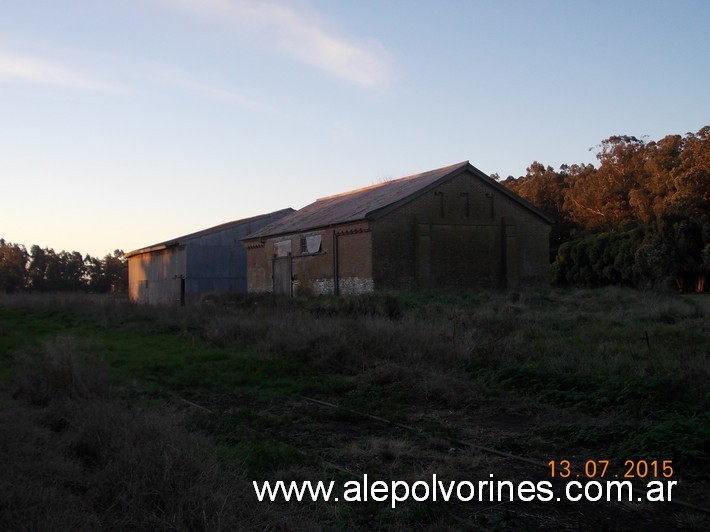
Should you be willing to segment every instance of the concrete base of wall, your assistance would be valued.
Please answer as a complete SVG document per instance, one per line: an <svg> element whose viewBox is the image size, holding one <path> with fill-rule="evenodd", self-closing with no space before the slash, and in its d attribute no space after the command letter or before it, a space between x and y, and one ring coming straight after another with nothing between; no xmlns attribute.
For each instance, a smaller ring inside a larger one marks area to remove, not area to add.
<svg viewBox="0 0 710 532"><path fill-rule="evenodd" d="M309 281L305 286L298 280L293 280L293 291L294 295L330 295L334 294L334 284L333 279L317 279ZM374 292L374 283L373 279L369 279L356 277L344 278L339 280L339 291L341 295L348 295Z"/></svg>
<svg viewBox="0 0 710 532"><path fill-rule="evenodd" d="M369 293L374 291L374 283L373 279L365 279L357 277L353 277L349 278L344 278L339 280L339 291L341 295L356 294Z"/></svg>

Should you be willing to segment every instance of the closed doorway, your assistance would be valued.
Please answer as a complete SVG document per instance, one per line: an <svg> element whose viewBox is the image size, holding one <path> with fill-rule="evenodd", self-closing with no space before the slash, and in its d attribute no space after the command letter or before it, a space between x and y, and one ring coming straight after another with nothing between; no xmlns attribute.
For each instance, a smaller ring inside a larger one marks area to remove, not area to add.
<svg viewBox="0 0 710 532"><path fill-rule="evenodd" d="M273 294L292 296L292 260L290 256L273 258Z"/></svg>

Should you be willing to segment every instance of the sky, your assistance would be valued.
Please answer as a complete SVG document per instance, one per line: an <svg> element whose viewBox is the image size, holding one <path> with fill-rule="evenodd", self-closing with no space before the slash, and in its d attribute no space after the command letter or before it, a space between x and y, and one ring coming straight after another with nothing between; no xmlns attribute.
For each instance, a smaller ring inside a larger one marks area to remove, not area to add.
<svg viewBox="0 0 710 532"><path fill-rule="evenodd" d="M594 147L613 134L625 134L657 140L669 134L695 133L710 122L710 0L291 0L0 0L0 237L11 242L102 256L116 249L130 251L219 224L288 207L300 208L322 197L468 160L485 173L519 177L534 160L550 165L595 163Z"/></svg>

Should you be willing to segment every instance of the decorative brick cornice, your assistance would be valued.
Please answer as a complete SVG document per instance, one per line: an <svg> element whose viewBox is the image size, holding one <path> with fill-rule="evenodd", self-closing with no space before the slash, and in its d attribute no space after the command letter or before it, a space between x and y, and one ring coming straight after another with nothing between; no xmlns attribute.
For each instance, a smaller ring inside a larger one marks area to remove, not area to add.
<svg viewBox="0 0 710 532"><path fill-rule="evenodd" d="M257 240L253 240L251 241L243 241L244 247L247 249L255 249L264 248L266 244L266 241Z"/></svg>

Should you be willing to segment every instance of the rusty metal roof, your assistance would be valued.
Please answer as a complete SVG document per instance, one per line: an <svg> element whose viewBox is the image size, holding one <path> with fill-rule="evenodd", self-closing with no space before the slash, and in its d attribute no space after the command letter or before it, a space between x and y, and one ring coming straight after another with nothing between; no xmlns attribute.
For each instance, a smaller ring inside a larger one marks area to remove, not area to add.
<svg viewBox="0 0 710 532"><path fill-rule="evenodd" d="M548 216L471 165L467 160L450 166L381 183L336 195L320 198L313 203L282 218L248 235L244 240L306 231L319 228L374 218L388 210L410 201L437 185L440 181L448 179L462 171L469 171L503 193L535 213L549 223L553 222Z"/></svg>
<svg viewBox="0 0 710 532"><path fill-rule="evenodd" d="M343 193L317 199L315 202L249 235L247 239L256 238L271 235L305 231L315 228L346 223L367 219L371 213L410 197L457 170L465 167L470 163L466 162L377 184Z"/></svg>

